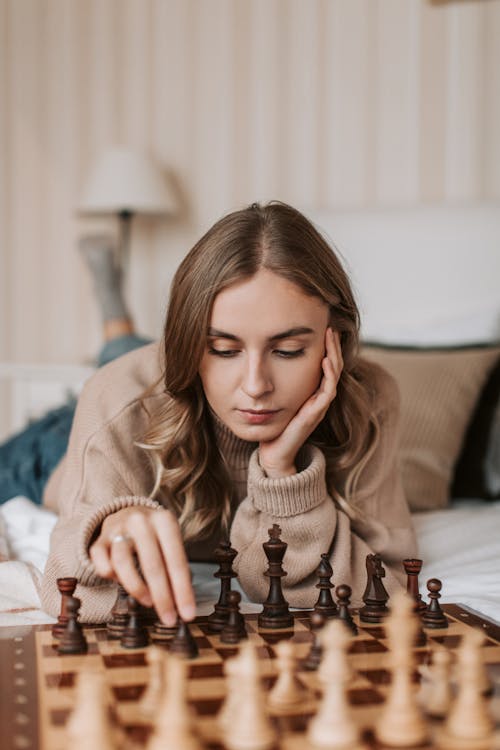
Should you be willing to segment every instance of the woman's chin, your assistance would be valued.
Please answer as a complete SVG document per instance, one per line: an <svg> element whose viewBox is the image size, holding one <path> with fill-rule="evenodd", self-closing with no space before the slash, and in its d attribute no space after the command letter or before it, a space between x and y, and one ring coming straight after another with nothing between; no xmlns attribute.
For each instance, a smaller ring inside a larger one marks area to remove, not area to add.
<svg viewBox="0 0 500 750"><path fill-rule="evenodd" d="M228 425L233 433L239 438L248 442L268 442L273 440L280 435L284 428L276 425L248 425L234 424L232 425Z"/></svg>

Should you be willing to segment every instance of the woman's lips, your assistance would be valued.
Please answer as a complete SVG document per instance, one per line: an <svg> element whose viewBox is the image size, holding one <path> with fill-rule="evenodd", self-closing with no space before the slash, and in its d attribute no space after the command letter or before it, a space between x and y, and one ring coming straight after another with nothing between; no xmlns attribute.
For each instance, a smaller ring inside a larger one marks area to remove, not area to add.
<svg viewBox="0 0 500 750"><path fill-rule="evenodd" d="M267 422L272 420L274 416L278 413L278 410L239 410L244 420L250 424L263 424Z"/></svg>

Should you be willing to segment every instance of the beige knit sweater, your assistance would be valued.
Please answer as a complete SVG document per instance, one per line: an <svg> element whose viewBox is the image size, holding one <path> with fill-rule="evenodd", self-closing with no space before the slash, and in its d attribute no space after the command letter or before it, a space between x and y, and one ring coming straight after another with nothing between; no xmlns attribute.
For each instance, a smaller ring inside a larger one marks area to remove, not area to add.
<svg viewBox="0 0 500 750"><path fill-rule="evenodd" d="M287 576L282 579L286 597L292 606L311 607L318 596L315 572L322 553L329 552L334 571L334 584L347 583L353 588L353 604L359 604L366 584L365 557L370 551L380 552L387 568L386 587L390 593L403 579L402 558L416 556L415 538L399 475L396 457L398 437L398 392L393 380L380 367L373 365L375 408L379 418L381 438L377 450L363 472L358 490L355 518L350 518L330 499L325 482L325 457L317 447L307 444L303 450L303 470L292 476L276 479L268 478L259 466L257 445L240 440L220 422L215 423L216 439L233 481L238 504L231 526L231 543L239 552L234 564L242 586L252 601L264 601L268 591L268 579L262 574L267 565L262 545L273 523L278 523L288 547L284 562ZM59 518L51 538L51 545L42 585L42 607L55 617L61 605L55 578L74 575L80 581L75 594L82 599L81 620L87 622L105 622L116 597L115 585L98 577L87 552L105 516L127 506L138 505L157 508L161 505L147 497L155 481L147 453L133 445L147 429L148 417L139 400L144 390L159 378L162 367L160 346L156 343L134 351L98 370L86 385L79 399L67 453L48 482L43 502L58 512ZM202 543L186 545L190 560L210 559L218 539L214 537ZM150 412L166 397L161 384L147 400Z"/></svg>

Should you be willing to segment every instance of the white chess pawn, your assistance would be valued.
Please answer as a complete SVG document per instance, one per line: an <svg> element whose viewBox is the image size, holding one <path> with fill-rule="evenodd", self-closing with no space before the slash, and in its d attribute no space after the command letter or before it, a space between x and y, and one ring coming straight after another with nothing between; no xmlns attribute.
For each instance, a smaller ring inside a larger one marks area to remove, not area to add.
<svg viewBox="0 0 500 750"><path fill-rule="evenodd" d="M122 746L123 734L113 719L111 712L109 688L102 673L90 671L81 671L77 679L75 697L75 707L69 719L67 726L67 747L74 745L84 750L116 750Z"/></svg>
<svg viewBox="0 0 500 750"><path fill-rule="evenodd" d="M271 691L269 692L267 701L269 706L273 709L280 710L292 709L303 703L306 697L306 691L296 676L296 667L297 661L293 643L287 640L284 640L277 643L274 647L277 657L276 661L278 672L278 677L276 682Z"/></svg>
<svg viewBox="0 0 500 750"><path fill-rule="evenodd" d="M408 747L422 745L427 738L428 732L421 708L417 702L412 678L414 666L413 646L420 624L414 612L414 601L405 593L401 591L393 595L391 602L391 611L384 625L388 635L390 644L390 662L392 666L392 680L385 704L375 727L375 734L378 741L391 747Z"/></svg>
<svg viewBox="0 0 500 750"><path fill-rule="evenodd" d="M353 718L347 694L347 685L351 679L351 669L347 660L347 648L353 638L343 623L338 620L332 620L324 628L321 634L321 640L324 651L322 666L323 671L324 691L322 700L317 713L309 723L308 732L308 739L315 747L333 750L356 750L362 746L359 737L359 730Z"/></svg>
<svg viewBox="0 0 500 750"><path fill-rule="evenodd" d="M465 632L457 653L458 665L458 692L440 737L440 741L443 747L448 747L489 748L493 736L494 724L490 711L489 702L485 698L482 691L484 684L484 665L481 648L485 640L482 631L471 629Z"/></svg>
<svg viewBox="0 0 500 750"><path fill-rule="evenodd" d="M165 673L164 662L167 652L158 646L152 645L146 652L146 658L149 665L149 674L148 683L138 705L140 712L147 718L154 716L158 709L165 687Z"/></svg>
<svg viewBox="0 0 500 750"><path fill-rule="evenodd" d="M230 721L224 722L224 741L228 750L271 750L276 741L276 735L266 711L265 704L265 695L262 688L260 667L256 650L254 645L250 640L240 645L240 653L233 666L234 670L234 679L238 681L239 696L234 708Z"/></svg>
<svg viewBox="0 0 500 750"><path fill-rule="evenodd" d="M158 719L146 746L147 750L164 750L168 747L177 750L202 750L202 744L194 732L192 712L187 702L187 666L184 660L170 654L164 663L166 672L165 680L166 684L164 695L158 710Z"/></svg>
<svg viewBox="0 0 500 750"><path fill-rule="evenodd" d="M451 678L451 653L443 648L434 651L431 665L423 665L418 669L423 678L421 689L419 697L426 713L430 716L437 718L445 717L448 713L452 701Z"/></svg>
<svg viewBox="0 0 500 750"><path fill-rule="evenodd" d="M225 684L226 688L226 696L217 716L217 722L221 730L224 731L230 723L238 702L239 697L238 684L237 662L239 655L225 659L223 666L224 672L226 676Z"/></svg>

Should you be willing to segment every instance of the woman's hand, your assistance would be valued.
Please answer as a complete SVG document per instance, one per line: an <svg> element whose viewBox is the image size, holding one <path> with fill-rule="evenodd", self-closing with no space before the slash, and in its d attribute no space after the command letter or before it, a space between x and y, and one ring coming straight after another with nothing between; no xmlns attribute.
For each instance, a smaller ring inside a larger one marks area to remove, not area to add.
<svg viewBox="0 0 500 750"><path fill-rule="evenodd" d="M322 361L323 376L316 392L305 402L280 435L272 441L261 442L259 446L259 462L268 477L276 478L291 475L296 473L295 461L297 453L307 439L324 417L337 392L337 386L343 367L343 361L339 334L328 327L325 336L325 356Z"/></svg>
<svg viewBox="0 0 500 750"><path fill-rule="evenodd" d="M98 574L102 577L118 581L127 591L145 606L154 606L161 620L168 626L176 625L177 611L184 620L193 620L196 608L194 594L191 582L191 575L178 522L171 511L134 506L125 508L110 515L103 522L100 535L90 549L89 554ZM136 567L136 559L140 566L142 578Z"/></svg>

